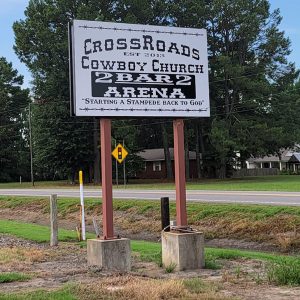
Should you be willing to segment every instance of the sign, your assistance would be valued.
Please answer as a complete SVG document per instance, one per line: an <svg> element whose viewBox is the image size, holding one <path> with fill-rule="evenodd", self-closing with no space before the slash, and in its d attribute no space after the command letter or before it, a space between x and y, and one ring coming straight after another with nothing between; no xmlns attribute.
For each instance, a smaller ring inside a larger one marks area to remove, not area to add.
<svg viewBox="0 0 300 300"><path fill-rule="evenodd" d="M120 144L119 143L113 151L112 154L115 159L121 164L128 154L127 150Z"/></svg>
<svg viewBox="0 0 300 300"><path fill-rule="evenodd" d="M74 20L70 27L69 35L70 45L71 102L72 114L78 116L127 117L205 117L210 116L209 103L208 74L207 41L206 30L202 29L141 25L79 20Z"/></svg>

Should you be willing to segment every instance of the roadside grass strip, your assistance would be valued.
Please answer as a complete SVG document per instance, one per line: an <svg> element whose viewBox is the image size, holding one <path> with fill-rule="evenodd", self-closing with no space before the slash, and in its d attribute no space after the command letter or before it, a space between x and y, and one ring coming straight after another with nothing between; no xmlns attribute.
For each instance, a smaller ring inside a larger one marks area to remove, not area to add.
<svg viewBox="0 0 300 300"><path fill-rule="evenodd" d="M188 215L190 216L190 221L198 221L210 217L225 217L229 214L233 214L238 217L247 217L253 220L262 220L279 215L288 215L298 217L300 223L300 207L294 206L283 206L259 205L231 204L203 203L199 202L197 203L188 203L187 208ZM152 200L122 199L114 199L113 204L114 210L121 211L129 211L134 210L134 212L143 215L148 215L149 213L158 214L160 213L160 202ZM49 213L49 198L43 197L2 196L0 196L0 208L13 208L31 206L35 206L45 213ZM58 213L63 216L78 211L80 206L79 198L58 198ZM102 203L101 199L90 198L86 197L85 200L85 208L88 213L99 207ZM175 216L176 209L176 205L174 201L170 201L170 211L171 215Z"/></svg>
<svg viewBox="0 0 300 300"><path fill-rule="evenodd" d="M215 190L238 191L281 191L300 192L300 176L294 175L279 175L275 176L246 177L242 178L220 179L202 179L198 181L191 182L187 182L186 187L189 190ZM139 189L160 190L175 189L175 186L173 182L157 182L153 183L153 180L130 180L129 184L125 185L127 189ZM70 184L70 182L65 180L61 181L41 181L35 182L35 188L69 188L73 189L78 188L78 185ZM18 181L13 183L0 183L0 189L19 188L33 188L31 182L25 182L21 184ZM92 184L85 184L85 188L100 188L100 185L96 186Z"/></svg>
<svg viewBox="0 0 300 300"><path fill-rule="evenodd" d="M295 256L278 255L270 253L259 252L231 249L205 248L206 268L216 269L221 267L219 261L226 260L251 259L260 260L268 262L268 277L269 281L278 284L300 285L300 258ZM0 233L13 235L17 237L26 239L41 243L49 242L50 232L49 228L46 226L18 222L6 220L0 220ZM132 251L138 253L141 260L154 262L161 266L161 244L153 242L132 240L131 243ZM59 230L59 240L65 242L76 241L76 232L69 230ZM95 234L87 233L87 238L94 238ZM80 245L85 246L86 242L81 242Z"/></svg>
<svg viewBox="0 0 300 300"><path fill-rule="evenodd" d="M19 281L26 281L32 278L28 275L22 273L12 272L3 272L1 273L0 274L0 283L7 283Z"/></svg>
<svg viewBox="0 0 300 300"><path fill-rule="evenodd" d="M229 237L238 240L242 239L259 243L263 242L273 245L283 252L292 251L296 251L300 249L300 206L293 206L251 205L238 204L194 203L189 202L187 205L188 223L193 227L204 232L206 239L225 238ZM122 217L115 221L121 230L132 230L132 232L140 233L145 229L155 235L159 234L160 230L160 201L154 201L127 199L114 199L113 204L114 212L118 213L122 212ZM18 219L18 215L19 211L28 211L39 214L43 217L48 218L50 209L49 206L49 198L43 197L0 196L0 209L9 209L13 214L13 218ZM60 219L64 218L77 219L80 209L80 203L79 198L58 198L58 214ZM85 198L85 211L87 217L101 214L102 199L89 198ZM176 205L174 201L170 201L170 215L171 219L175 218L176 212ZM76 239L75 232L69 240Z"/></svg>

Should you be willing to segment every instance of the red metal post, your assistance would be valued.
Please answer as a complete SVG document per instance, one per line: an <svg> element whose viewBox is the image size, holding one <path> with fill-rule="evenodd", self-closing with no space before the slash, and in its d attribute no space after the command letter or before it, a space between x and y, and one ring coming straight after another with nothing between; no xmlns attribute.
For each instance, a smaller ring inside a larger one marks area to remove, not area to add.
<svg viewBox="0 0 300 300"><path fill-rule="evenodd" d="M177 119L173 121L174 141L174 157L175 173L176 195L176 215L177 226L187 226L186 198L186 189L185 166L184 143L184 123L183 119Z"/></svg>
<svg viewBox="0 0 300 300"><path fill-rule="evenodd" d="M111 147L111 119L100 119L101 155L102 180L102 200L103 222L103 239L109 239L114 238L113 221L113 213L112 190L112 170Z"/></svg>

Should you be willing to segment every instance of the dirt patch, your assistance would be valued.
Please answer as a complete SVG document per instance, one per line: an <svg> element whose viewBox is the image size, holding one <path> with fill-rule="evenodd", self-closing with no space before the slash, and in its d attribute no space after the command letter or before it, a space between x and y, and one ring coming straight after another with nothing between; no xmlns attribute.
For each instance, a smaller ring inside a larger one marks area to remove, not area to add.
<svg viewBox="0 0 300 300"><path fill-rule="evenodd" d="M202 270L168 273L154 263L140 261L137 255L132 255L132 272L123 275L110 272L104 272L97 268L87 266L86 255L86 250L76 244L66 243L60 243L58 247L51 247L46 244L40 244L0 234L0 272L20 272L31 275L31 279L25 282L16 282L0 284L0 292L4 293L32 291L38 289L44 289L48 290L61 288L67 283L73 285L81 299L99 299L104 295L116 299L214 299L263 299L300 299L300 288L292 288L278 287L267 284L265 273L265 264L258 260L241 259L237 260L226 260L222 262L223 268L219 270ZM1 253L5 253L8 249L13 254L5 260L1 258ZM95 295L90 298L86 295ZM12 261L18 263L12 265ZM38 253L36 255L28 253Z"/></svg>

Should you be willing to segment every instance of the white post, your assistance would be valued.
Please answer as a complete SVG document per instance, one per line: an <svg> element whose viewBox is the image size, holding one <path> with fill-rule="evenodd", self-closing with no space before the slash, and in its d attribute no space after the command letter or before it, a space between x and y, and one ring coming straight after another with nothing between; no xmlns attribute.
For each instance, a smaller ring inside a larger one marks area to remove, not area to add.
<svg viewBox="0 0 300 300"><path fill-rule="evenodd" d="M272 162L269 162L269 168L272 168Z"/></svg>
<svg viewBox="0 0 300 300"><path fill-rule="evenodd" d="M263 167L263 163L261 161L260 166L261 170Z"/></svg>
<svg viewBox="0 0 300 300"><path fill-rule="evenodd" d="M50 223L51 233L50 242L50 246L57 246L58 244L58 230L57 211L57 196L56 194L52 194L51 196L50 194Z"/></svg>
<svg viewBox="0 0 300 300"><path fill-rule="evenodd" d="M279 168L281 172L282 170L282 162L280 160L279 164Z"/></svg>
<svg viewBox="0 0 300 300"><path fill-rule="evenodd" d="M81 218L82 236L82 240L86 240L85 224L85 220L84 203L83 186L83 176L82 171L79 171L79 175L80 191L81 210Z"/></svg>

